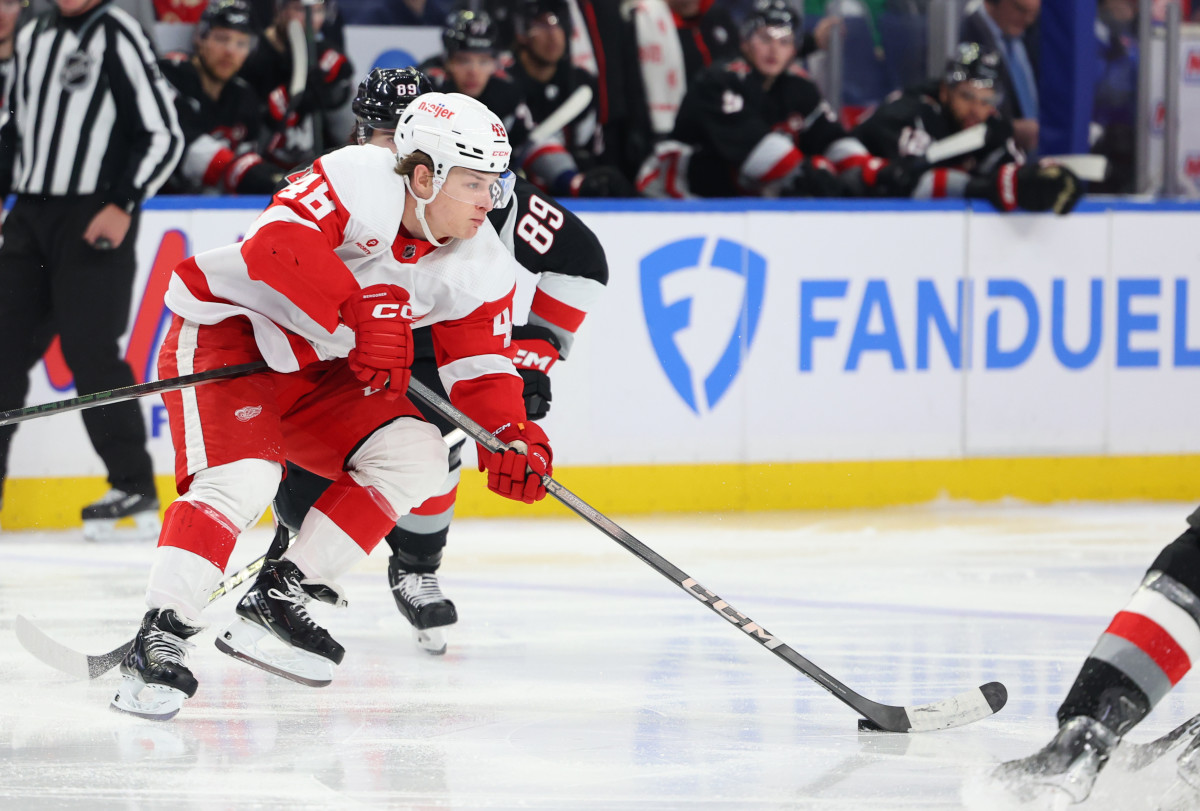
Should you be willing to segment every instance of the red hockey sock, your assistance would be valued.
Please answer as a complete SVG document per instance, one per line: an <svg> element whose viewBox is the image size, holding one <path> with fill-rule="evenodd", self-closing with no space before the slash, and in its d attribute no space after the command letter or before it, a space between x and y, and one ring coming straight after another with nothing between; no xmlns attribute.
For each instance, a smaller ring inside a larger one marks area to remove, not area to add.
<svg viewBox="0 0 1200 811"><path fill-rule="evenodd" d="M368 554L394 526L397 516L387 501L372 488L360 485L345 471L315 503L313 508L327 517Z"/></svg>
<svg viewBox="0 0 1200 811"><path fill-rule="evenodd" d="M169 506L166 510L158 545L176 547L193 553L207 560L223 571L228 561L239 533L233 523L214 508L201 502L178 500Z"/></svg>

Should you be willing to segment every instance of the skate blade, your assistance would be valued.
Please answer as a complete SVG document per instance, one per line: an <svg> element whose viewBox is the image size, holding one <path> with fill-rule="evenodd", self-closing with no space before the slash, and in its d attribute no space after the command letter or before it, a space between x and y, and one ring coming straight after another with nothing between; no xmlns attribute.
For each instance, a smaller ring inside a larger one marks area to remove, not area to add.
<svg viewBox="0 0 1200 811"><path fill-rule="evenodd" d="M413 627L413 637L418 647L431 655L444 655L447 649L446 637L443 626L438 628L418 629Z"/></svg>
<svg viewBox="0 0 1200 811"><path fill-rule="evenodd" d="M185 693L175 688L157 684L146 684L141 678L127 674L122 676L122 681L110 704L112 709L149 720L164 721L174 718L178 713L187 697Z"/></svg>
<svg viewBox="0 0 1200 811"><path fill-rule="evenodd" d="M154 540L158 538L161 526L157 513L146 512L120 519L91 519L83 521L83 535L85 540L92 542L102 542L115 540L136 541Z"/></svg>
<svg viewBox="0 0 1200 811"><path fill-rule="evenodd" d="M252 622L239 618L222 632L214 641L218 650L234 658L286 679L312 687L322 687L331 684L335 665L329 660L310 652L295 648L274 637L268 630Z"/></svg>

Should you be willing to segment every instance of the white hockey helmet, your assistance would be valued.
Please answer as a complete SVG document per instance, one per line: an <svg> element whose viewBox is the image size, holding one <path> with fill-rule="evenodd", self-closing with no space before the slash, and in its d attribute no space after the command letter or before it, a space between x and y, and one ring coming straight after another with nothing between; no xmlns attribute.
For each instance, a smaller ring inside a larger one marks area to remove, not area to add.
<svg viewBox="0 0 1200 811"><path fill-rule="evenodd" d="M433 93L420 94L402 113L394 135L398 161L418 150L433 159L435 177L446 179L451 168L458 166L482 172L504 173L508 168L512 151L506 129L500 119L482 103L462 93Z"/></svg>

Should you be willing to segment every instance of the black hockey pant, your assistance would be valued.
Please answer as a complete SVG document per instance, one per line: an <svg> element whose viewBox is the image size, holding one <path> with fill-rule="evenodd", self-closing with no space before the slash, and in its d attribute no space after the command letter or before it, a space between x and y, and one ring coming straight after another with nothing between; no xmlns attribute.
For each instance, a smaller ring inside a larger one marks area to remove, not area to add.
<svg viewBox="0 0 1200 811"><path fill-rule="evenodd" d="M0 411L23 407L28 393L30 371L43 355L55 333L60 336L62 352L81 395L135 384L132 370L119 353L119 339L127 328L136 263L137 214L124 241L116 250L98 251L81 238L90 220L104 204L99 195L64 197L19 196L3 226L3 245L0 249ZM125 491L150 495L154 492L152 463L146 448L146 428L136 400L82 411L82 415L91 443L106 466L110 485ZM9 449L16 425L0 427L0 484L7 473Z"/></svg>

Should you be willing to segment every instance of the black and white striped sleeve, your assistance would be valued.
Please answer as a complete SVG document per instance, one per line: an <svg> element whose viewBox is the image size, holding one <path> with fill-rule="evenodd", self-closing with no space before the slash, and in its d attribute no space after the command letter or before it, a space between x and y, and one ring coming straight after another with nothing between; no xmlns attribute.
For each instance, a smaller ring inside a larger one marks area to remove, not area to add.
<svg viewBox="0 0 1200 811"><path fill-rule="evenodd" d="M116 10L110 12L107 66L118 120L125 122L124 131L132 134L127 164L116 171L110 193L111 200L119 205L142 202L155 194L172 173L182 154L184 142L174 105L174 90L161 74L153 48L143 31L131 17Z"/></svg>

